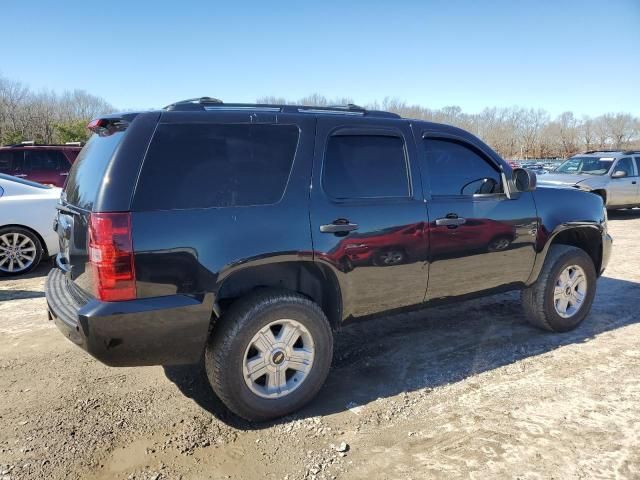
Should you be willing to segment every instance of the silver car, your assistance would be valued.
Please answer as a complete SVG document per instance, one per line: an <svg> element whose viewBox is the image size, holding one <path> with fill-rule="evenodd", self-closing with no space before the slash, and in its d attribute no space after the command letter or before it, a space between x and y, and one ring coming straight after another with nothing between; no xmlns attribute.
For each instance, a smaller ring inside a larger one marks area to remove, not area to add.
<svg viewBox="0 0 640 480"><path fill-rule="evenodd" d="M537 184L555 186L569 186L592 192L601 196L607 208L612 209L640 207L640 151L595 151L578 154L568 159L556 169L540 178Z"/></svg>

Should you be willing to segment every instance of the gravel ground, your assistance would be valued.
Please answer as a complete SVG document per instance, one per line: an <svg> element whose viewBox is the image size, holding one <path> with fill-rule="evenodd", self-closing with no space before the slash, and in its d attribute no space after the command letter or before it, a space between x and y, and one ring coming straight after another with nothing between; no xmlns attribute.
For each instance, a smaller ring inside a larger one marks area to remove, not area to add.
<svg viewBox="0 0 640 480"><path fill-rule="evenodd" d="M333 370L318 399L298 414L270 424L253 424L235 419L216 401L197 367L109 368L98 363L62 337L46 318L43 284L47 269L43 267L27 278L0 280L0 480L30 478L69 479L251 479L494 478L640 478L640 316L637 305L640 295L640 210L611 214L610 229L615 240L612 259L599 287L592 314L576 331L555 336L525 325L517 294L512 293L349 325L338 336Z"/></svg>

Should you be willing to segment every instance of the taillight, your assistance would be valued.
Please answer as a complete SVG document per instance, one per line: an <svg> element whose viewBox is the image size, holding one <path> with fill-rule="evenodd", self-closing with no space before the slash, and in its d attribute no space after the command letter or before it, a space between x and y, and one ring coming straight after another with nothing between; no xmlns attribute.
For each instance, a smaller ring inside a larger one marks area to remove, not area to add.
<svg viewBox="0 0 640 480"><path fill-rule="evenodd" d="M97 297L103 301L115 301L130 300L136 297L135 277L131 225L131 218L129 213L91 213L89 227L89 257L93 270Z"/></svg>

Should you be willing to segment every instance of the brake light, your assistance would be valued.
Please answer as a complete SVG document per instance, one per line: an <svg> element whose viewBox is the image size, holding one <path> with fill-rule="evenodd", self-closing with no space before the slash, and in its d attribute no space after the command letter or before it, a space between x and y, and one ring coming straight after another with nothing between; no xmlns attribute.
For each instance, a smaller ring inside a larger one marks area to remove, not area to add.
<svg viewBox="0 0 640 480"><path fill-rule="evenodd" d="M136 298L135 274L133 252L131 225L131 218L129 213L91 213L89 224L89 257L93 270L94 280L97 297L103 301L115 301L130 300Z"/></svg>
<svg viewBox="0 0 640 480"><path fill-rule="evenodd" d="M128 122L121 118L117 118L98 118L93 120L87 125L87 129L101 136L108 136L114 133L124 131L128 127Z"/></svg>

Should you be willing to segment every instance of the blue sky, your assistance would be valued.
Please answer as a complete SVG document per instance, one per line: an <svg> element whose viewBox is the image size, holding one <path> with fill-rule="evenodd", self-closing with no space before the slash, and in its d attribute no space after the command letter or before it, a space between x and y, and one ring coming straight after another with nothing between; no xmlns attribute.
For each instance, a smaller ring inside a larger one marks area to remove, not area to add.
<svg viewBox="0 0 640 480"><path fill-rule="evenodd" d="M184 98L210 94L226 101L250 102L261 96L272 95L296 99L315 92L331 97L349 97L362 104L388 96L434 108L456 104L468 112L476 112L487 106L519 106L544 108L554 115L566 110L593 115L619 110L640 116L640 0L385 1L274 1L242 2L132 0L120 2L5 0L2 4L2 41L0 45L0 75L23 82L35 89L84 89L122 108L153 108Z"/></svg>

